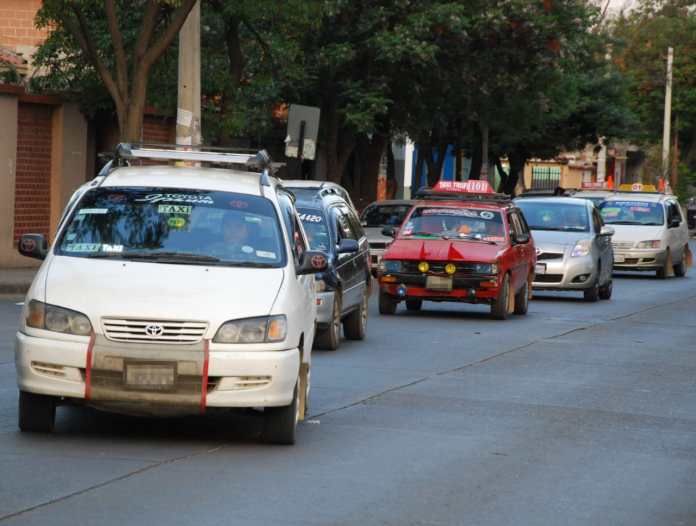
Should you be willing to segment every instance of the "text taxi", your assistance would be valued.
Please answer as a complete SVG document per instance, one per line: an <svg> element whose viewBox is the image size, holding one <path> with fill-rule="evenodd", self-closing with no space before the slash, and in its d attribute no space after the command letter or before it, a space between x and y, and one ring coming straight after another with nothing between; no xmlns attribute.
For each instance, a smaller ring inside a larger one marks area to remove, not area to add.
<svg viewBox="0 0 696 526"><path fill-rule="evenodd" d="M526 315L536 259L534 244L522 213L506 196L494 193L487 181L469 181L465 182L440 182L432 189L425 189L420 192L400 231L386 227L384 233L396 238L385 253L380 273L380 291L379 306L381 314L394 314L400 301L405 301L408 310L420 310L423 301L447 301L489 304L493 318L504 319L511 313Z"/></svg>

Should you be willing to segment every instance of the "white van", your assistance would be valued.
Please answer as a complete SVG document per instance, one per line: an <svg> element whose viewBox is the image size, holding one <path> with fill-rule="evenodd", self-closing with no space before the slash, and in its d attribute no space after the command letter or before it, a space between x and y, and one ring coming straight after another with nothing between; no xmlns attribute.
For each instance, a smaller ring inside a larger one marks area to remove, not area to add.
<svg viewBox="0 0 696 526"><path fill-rule="evenodd" d="M249 155L169 149L134 148L120 146L112 170L79 189L64 215L51 248L40 234L27 234L19 242L22 255L45 259L26 297L22 324L16 336L16 362L19 390L19 428L24 431L52 431L57 404L78 402L105 410L138 415L173 415L201 413L214 408L264 408L264 439L274 443L294 443L297 422L304 417L310 386L311 351L315 330L316 304L313 274L326 268L325 254L310 251L290 193L268 173L268 156L258 157L263 173L253 173L243 169L192 166L208 161L233 165L254 159ZM161 166L126 166L138 157L164 160ZM169 166L168 160L188 161L189 166Z"/></svg>
<svg viewBox="0 0 696 526"><path fill-rule="evenodd" d="M612 241L614 252L614 270L647 271L655 271L658 278L664 278L674 276L683 277L692 263L692 256L688 245L689 237L687 223L682 210L675 196L653 192L618 192L598 206L605 224L611 226L615 231Z"/></svg>

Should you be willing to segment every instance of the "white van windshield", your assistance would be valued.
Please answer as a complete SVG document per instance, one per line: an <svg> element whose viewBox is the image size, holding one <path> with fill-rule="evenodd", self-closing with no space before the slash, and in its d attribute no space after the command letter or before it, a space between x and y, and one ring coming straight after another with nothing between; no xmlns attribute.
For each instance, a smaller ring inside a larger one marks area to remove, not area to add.
<svg viewBox="0 0 696 526"><path fill-rule="evenodd" d="M56 244L56 254L77 257L148 260L153 262L258 267L280 267L285 265L285 252L278 218L273 204L265 198L237 193L165 188L97 188L86 193L76 207Z"/></svg>
<svg viewBox="0 0 696 526"><path fill-rule="evenodd" d="M612 225L633 225L658 226L664 224L664 214L662 205L656 202L634 201L606 201L600 205L599 209L605 224Z"/></svg>

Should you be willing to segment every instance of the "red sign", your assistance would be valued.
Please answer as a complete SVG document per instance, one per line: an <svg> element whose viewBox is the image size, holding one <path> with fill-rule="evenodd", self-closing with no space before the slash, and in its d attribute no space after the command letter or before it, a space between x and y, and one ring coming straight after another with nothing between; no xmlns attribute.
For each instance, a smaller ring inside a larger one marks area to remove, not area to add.
<svg viewBox="0 0 696 526"><path fill-rule="evenodd" d="M440 192L465 193L486 194L495 193L489 182L485 180L468 180L466 181L440 181L435 185L433 189Z"/></svg>
<svg viewBox="0 0 696 526"><path fill-rule="evenodd" d="M599 182L584 182L581 184L581 188L586 189L604 189L608 188L606 182L602 181L597 181Z"/></svg>

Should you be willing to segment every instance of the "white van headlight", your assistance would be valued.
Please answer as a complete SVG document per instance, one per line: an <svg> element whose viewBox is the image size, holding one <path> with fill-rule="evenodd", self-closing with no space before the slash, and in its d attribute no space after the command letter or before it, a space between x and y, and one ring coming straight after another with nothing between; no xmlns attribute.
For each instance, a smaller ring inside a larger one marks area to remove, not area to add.
<svg viewBox="0 0 696 526"><path fill-rule="evenodd" d="M658 249L661 248L661 240L648 240L644 241L641 241L636 244L636 248L641 249L645 249L654 248Z"/></svg>
<svg viewBox="0 0 696 526"><path fill-rule="evenodd" d="M258 343L283 341L286 337L287 333L287 320L285 315L276 315L278 316L261 317L233 320L224 323L218 330L213 341L217 343Z"/></svg>
<svg viewBox="0 0 696 526"><path fill-rule="evenodd" d="M87 336L91 333L92 329L90 321L84 314L68 309L48 304L35 300L31 300L28 305L25 321L27 327L42 329L55 332Z"/></svg>

